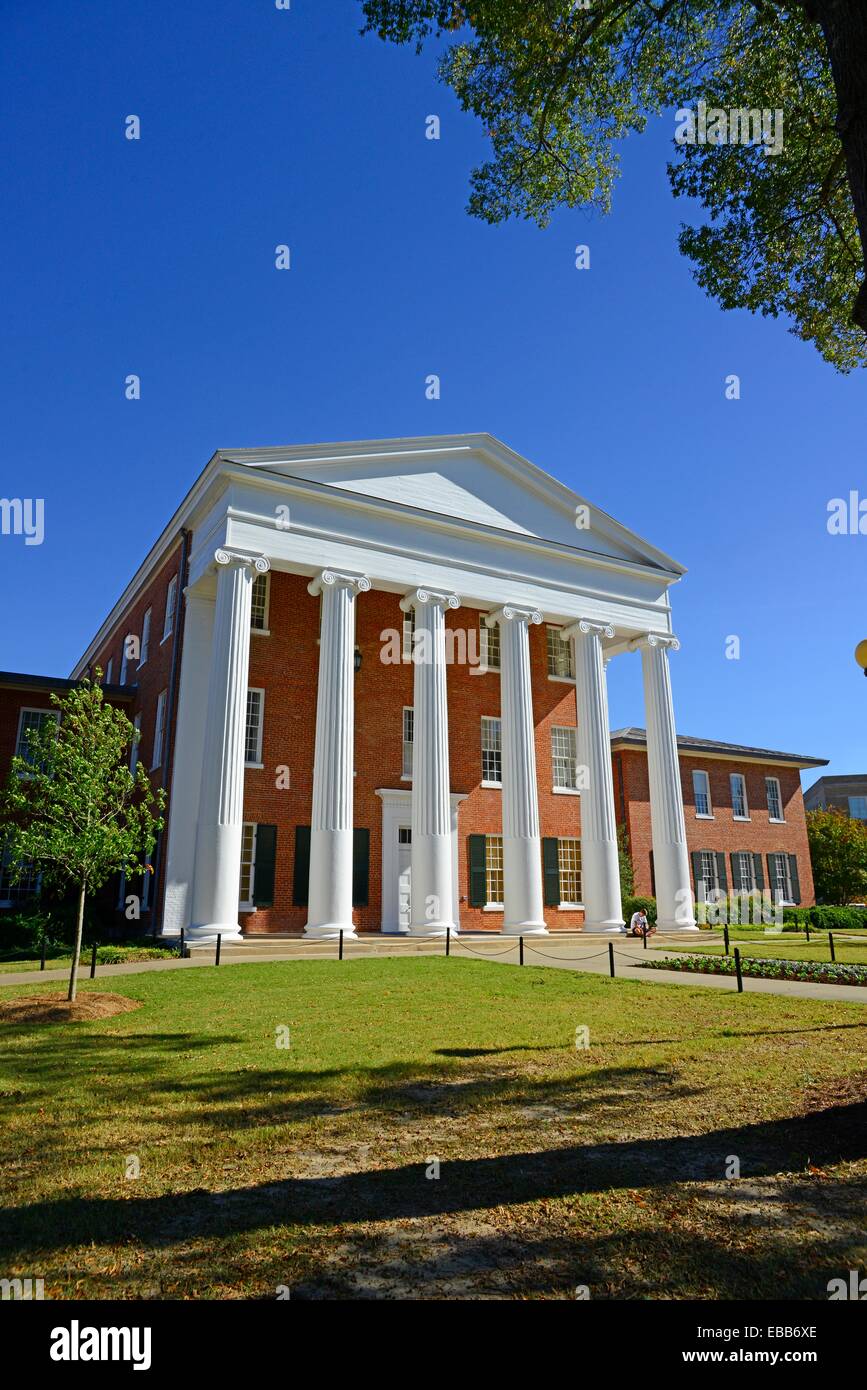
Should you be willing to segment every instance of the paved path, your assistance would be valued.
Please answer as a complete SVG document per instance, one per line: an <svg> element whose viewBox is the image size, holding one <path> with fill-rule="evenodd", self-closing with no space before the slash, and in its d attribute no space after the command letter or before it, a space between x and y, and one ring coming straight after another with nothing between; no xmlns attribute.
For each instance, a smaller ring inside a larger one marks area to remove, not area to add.
<svg viewBox="0 0 867 1390"><path fill-rule="evenodd" d="M586 971L605 975L609 973L608 940L614 941L616 976L650 983L666 983L735 991L734 977L641 968L640 961L658 953L684 955L681 938L655 937L654 945L646 954L640 941L623 937L589 937L571 934L567 937L525 938L525 964ZM337 943L307 943L298 939L252 944L247 955L245 945L223 948L221 965L262 963L273 960L334 959L337 954ZM867 987L744 977L744 991L816 999L839 1000L867 1005ZM444 941L403 940L374 937L345 944L345 959L381 956L443 955ZM505 964L519 963L519 940L499 937L465 935L452 939L451 950L455 957L486 959ZM194 956L97 967L98 980L154 971L197 968L214 965L213 949L196 948ZM36 984L68 979L68 968L0 973L0 986ZM89 979L89 962L82 962L81 981Z"/></svg>

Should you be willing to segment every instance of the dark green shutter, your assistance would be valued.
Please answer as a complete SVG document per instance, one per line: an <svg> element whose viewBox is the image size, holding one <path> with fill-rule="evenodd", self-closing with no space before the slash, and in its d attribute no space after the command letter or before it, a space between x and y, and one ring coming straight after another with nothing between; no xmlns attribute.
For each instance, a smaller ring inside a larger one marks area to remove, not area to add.
<svg viewBox="0 0 867 1390"><path fill-rule="evenodd" d="M727 891L728 884L727 879L725 854L717 851L716 856L717 876L718 880L717 887L723 892Z"/></svg>
<svg viewBox="0 0 867 1390"><path fill-rule="evenodd" d="M311 830L310 826L297 825L295 829L295 848L293 878L293 904L297 906L308 906L310 863L310 846Z"/></svg>
<svg viewBox="0 0 867 1390"><path fill-rule="evenodd" d="M487 900L486 856L485 835L468 835L469 877L469 901L471 907L485 907Z"/></svg>
<svg viewBox="0 0 867 1390"><path fill-rule="evenodd" d="M755 886L758 891L763 891L765 886L762 857L760 853L754 853L753 857L755 880Z"/></svg>
<svg viewBox="0 0 867 1390"><path fill-rule="evenodd" d="M369 900L369 875L370 831L364 828L355 828L353 832L353 868L352 901L353 907L367 907Z"/></svg>
<svg viewBox="0 0 867 1390"><path fill-rule="evenodd" d="M792 886L792 897L795 904L801 903L801 897L798 870L797 856L793 854L789 854L788 856Z"/></svg>
<svg viewBox="0 0 867 1390"><path fill-rule="evenodd" d="M277 826L269 824L259 824L256 829L254 883L253 888L253 902L256 907L268 907L273 906L275 875Z"/></svg>
<svg viewBox="0 0 867 1390"><path fill-rule="evenodd" d="M739 852L732 852L730 856L731 861L732 883L732 887L735 892L740 891L742 887L742 883L739 858Z"/></svg>
<svg viewBox="0 0 867 1390"><path fill-rule="evenodd" d="M702 877L702 871L701 852L695 850L691 855L695 896L697 901L706 901L707 886Z"/></svg>
<svg viewBox="0 0 867 1390"><path fill-rule="evenodd" d="M542 842L544 896L544 905L550 907L558 907L561 901L560 888L558 838L544 837Z"/></svg>
<svg viewBox="0 0 867 1390"><path fill-rule="evenodd" d="M775 862L776 855L772 853L767 854L768 876L768 885L770 889L772 897L772 901L776 904L776 895L777 891L775 868Z"/></svg>

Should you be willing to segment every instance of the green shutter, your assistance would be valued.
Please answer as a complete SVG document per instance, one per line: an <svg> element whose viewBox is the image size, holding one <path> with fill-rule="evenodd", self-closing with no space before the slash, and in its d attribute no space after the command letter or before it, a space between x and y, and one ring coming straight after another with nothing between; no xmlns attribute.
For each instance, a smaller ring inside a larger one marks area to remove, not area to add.
<svg viewBox="0 0 867 1390"><path fill-rule="evenodd" d="M691 855L695 896L697 901L706 901L707 886L702 877L701 852L695 850ZM700 884L705 885L700 888Z"/></svg>
<svg viewBox="0 0 867 1390"><path fill-rule="evenodd" d="M269 824L258 824L256 830L254 882L253 887L253 901L256 907L268 907L273 906L275 875L277 826Z"/></svg>
<svg viewBox="0 0 867 1390"><path fill-rule="evenodd" d="M717 887L723 892L727 891L728 886L726 870L726 861L725 854L717 851L716 856L717 875L718 881Z"/></svg>
<svg viewBox="0 0 867 1390"><path fill-rule="evenodd" d="M742 884L738 852L732 852L730 856L731 862L732 884L732 889L736 892L741 890Z"/></svg>
<svg viewBox="0 0 867 1390"><path fill-rule="evenodd" d="M755 880L755 886L758 891L763 891L765 886L762 857L760 853L754 853L753 856Z"/></svg>
<svg viewBox="0 0 867 1390"><path fill-rule="evenodd" d="M469 870L469 904L474 907L485 907L487 900L486 852L485 835L469 835L467 840L468 844Z"/></svg>
<svg viewBox="0 0 867 1390"><path fill-rule="evenodd" d="M795 904L799 904L801 901L797 856L794 854L789 854L788 856L792 886L792 896Z"/></svg>
<svg viewBox="0 0 867 1390"><path fill-rule="evenodd" d="M295 829L295 849L293 879L293 904L297 906L308 906L310 862L310 844L311 830L310 826L297 825Z"/></svg>
<svg viewBox="0 0 867 1390"><path fill-rule="evenodd" d="M370 831L364 828L355 828L353 832L353 868L352 901L353 907L367 907L369 902L369 875Z"/></svg>
<svg viewBox="0 0 867 1390"><path fill-rule="evenodd" d="M768 884L772 897L772 902L776 904L776 895L777 889L776 885L775 864L774 862L776 857L772 852L767 855L768 875Z"/></svg>
<svg viewBox="0 0 867 1390"><path fill-rule="evenodd" d="M561 901L560 886L558 842L557 838L543 837L542 842L544 896L544 905L550 907L558 907Z"/></svg>

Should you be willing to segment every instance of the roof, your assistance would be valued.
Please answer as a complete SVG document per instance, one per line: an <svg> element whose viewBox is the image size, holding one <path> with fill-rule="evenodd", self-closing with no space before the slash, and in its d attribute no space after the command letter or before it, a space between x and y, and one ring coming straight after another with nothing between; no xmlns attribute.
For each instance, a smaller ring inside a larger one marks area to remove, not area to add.
<svg viewBox="0 0 867 1390"><path fill-rule="evenodd" d="M686 753L701 753L726 759L740 758L752 761L783 763L804 768L828 765L829 760L810 756L677 734L677 742L679 750ZM637 747L646 747L646 730L640 727L628 726L611 732L611 745L622 744Z"/></svg>
<svg viewBox="0 0 867 1390"><path fill-rule="evenodd" d="M0 672L0 688L18 688L24 690L70 691L80 684L80 680L50 676L11 672ZM131 685L105 684L103 688L105 694L117 699L132 698L136 691L136 687Z"/></svg>

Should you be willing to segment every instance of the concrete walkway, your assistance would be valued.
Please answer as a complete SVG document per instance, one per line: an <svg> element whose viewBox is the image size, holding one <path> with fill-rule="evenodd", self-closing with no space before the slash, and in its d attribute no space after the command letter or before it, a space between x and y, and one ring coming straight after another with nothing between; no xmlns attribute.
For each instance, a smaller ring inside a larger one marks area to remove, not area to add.
<svg viewBox="0 0 867 1390"><path fill-rule="evenodd" d="M614 944L616 977L634 979L650 984L664 983L737 992L734 977L643 969L640 962L661 954L684 956L682 937L657 935L646 953L640 941L622 936L613 938L566 933L540 938L524 938L524 964L585 971L605 975L609 974L609 940ZM310 942L294 939L246 942L222 948L221 965L249 964L280 960L337 959L337 942ZM744 991L814 999L837 1000L867 1004L867 987L744 977ZM445 941L378 936L345 942L344 959L381 956L444 955ZM455 958L484 959L506 964L519 964L519 940L497 936L464 934L451 940L451 953ZM197 945L188 959L175 958L97 967L97 980L156 971L195 968L214 965L214 947ZM68 968L0 973L0 986L37 984L68 980ZM89 962L82 961L80 980L89 980Z"/></svg>

